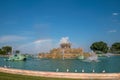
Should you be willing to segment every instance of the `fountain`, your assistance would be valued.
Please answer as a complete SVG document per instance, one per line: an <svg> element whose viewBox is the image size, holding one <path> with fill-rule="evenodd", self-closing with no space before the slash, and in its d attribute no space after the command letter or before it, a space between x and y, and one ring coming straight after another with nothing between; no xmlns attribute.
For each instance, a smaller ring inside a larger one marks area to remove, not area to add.
<svg viewBox="0 0 120 80"><path fill-rule="evenodd" d="M70 48L71 46L70 42L68 37L64 37L60 40L60 44L62 51L62 57L63 61L64 59L65 50Z"/></svg>
<svg viewBox="0 0 120 80"><path fill-rule="evenodd" d="M82 72L84 72L84 69L82 69Z"/></svg>
<svg viewBox="0 0 120 80"><path fill-rule="evenodd" d="M75 71L76 72L77 72L76 68Z"/></svg>
<svg viewBox="0 0 120 80"><path fill-rule="evenodd" d="M12 61L4 61L4 59L9 59L6 57L0 57L0 66L5 68L9 68L22 69L32 70L39 71L58 72L66 72L71 73L69 72L80 73L98 73L120 73L120 63L119 65L120 60L120 56L117 55L113 56L111 56L115 53L105 53L107 54L100 52L93 52L93 51L88 54L83 52L82 49L73 49L71 48L71 44L68 37L65 37L61 39L60 44L60 48L54 49L52 53L49 53L53 55L48 55L42 54L41 55L50 57L50 58L42 58L40 59L37 57L34 58L32 57L28 59L26 60L28 61L18 61L20 62ZM57 56L57 52L59 56L60 55L60 59L59 57L55 59L52 59L51 60L51 56ZM72 53L75 57L73 58L71 58ZM98 54L102 55L101 56L100 55L98 59ZM78 57L78 55L80 60L76 59ZM69 56L71 57L66 57ZM100 59L100 63L99 61Z"/></svg>
<svg viewBox="0 0 120 80"><path fill-rule="evenodd" d="M64 61L64 48L62 51L62 58Z"/></svg>
<svg viewBox="0 0 120 80"><path fill-rule="evenodd" d="M105 70L101 71L104 73L105 73Z"/></svg>
<svg viewBox="0 0 120 80"><path fill-rule="evenodd" d="M94 54L93 50L90 54L90 57L89 57L82 61L89 62L99 62L98 57L96 54L95 52Z"/></svg>
<svg viewBox="0 0 120 80"><path fill-rule="evenodd" d="M104 56L109 57L113 56L115 54L110 53L106 53L105 55L104 53Z"/></svg>
<svg viewBox="0 0 120 80"><path fill-rule="evenodd" d="M60 70L57 68L56 71L57 72Z"/></svg>
<svg viewBox="0 0 120 80"><path fill-rule="evenodd" d="M94 68L92 72L94 73L95 72Z"/></svg>
<svg viewBox="0 0 120 80"><path fill-rule="evenodd" d="M69 69L65 70L68 72L69 72Z"/></svg>

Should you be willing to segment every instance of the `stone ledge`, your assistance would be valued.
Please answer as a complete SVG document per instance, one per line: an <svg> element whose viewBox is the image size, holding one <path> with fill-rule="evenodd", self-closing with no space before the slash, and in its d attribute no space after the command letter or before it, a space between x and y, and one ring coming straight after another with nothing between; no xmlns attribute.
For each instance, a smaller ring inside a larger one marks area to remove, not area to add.
<svg viewBox="0 0 120 80"><path fill-rule="evenodd" d="M23 70L18 69L6 68L0 67L0 72L2 72L14 74L26 75L33 76L47 77L58 78L65 78L80 79L92 79L107 80L120 80L120 73L72 73L58 72L49 72L37 71Z"/></svg>

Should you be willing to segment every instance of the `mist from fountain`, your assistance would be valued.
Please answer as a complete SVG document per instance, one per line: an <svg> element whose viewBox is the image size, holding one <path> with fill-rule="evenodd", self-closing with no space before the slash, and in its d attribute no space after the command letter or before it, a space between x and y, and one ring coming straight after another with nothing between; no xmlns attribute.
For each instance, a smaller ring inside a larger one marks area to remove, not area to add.
<svg viewBox="0 0 120 80"><path fill-rule="evenodd" d="M62 58L64 61L64 48L62 51Z"/></svg>
<svg viewBox="0 0 120 80"><path fill-rule="evenodd" d="M109 57L113 56L115 54L110 53L106 53L105 55L104 53L104 56Z"/></svg>
<svg viewBox="0 0 120 80"><path fill-rule="evenodd" d="M95 52L91 51L93 52L89 53L90 55L91 56L87 58L83 61L88 62L99 62L98 57Z"/></svg>

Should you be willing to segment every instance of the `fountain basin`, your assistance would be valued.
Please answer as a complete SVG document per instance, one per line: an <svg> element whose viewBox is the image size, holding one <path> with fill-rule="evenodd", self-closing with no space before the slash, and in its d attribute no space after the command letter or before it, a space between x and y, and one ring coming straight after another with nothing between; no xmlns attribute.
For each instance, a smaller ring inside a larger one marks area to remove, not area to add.
<svg viewBox="0 0 120 80"><path fill-rule="evenodd" d="M82 70L84 70L84 73L93 73L93 69L94 69L94 73L103 73L104 70L106 74L107 73L120 73L120 63L119 65L120 60L120 56L112 56L110 57L101 57L99 58L98 56L98 60L101 60L98 62L93 62L95 61L89 62L84 62L83 60L73 59L63 59L65 60L59 59L45 59L33 58L29 58L25 61L4 61L5 57L0 57L0 66L3 67L5 66L8 67L16 69L28 70L41 71L45 71L56 72L56 69L58 69L58 72L67 72L67 69L69 69L69 72L67 73L83 73Z"/></svg>

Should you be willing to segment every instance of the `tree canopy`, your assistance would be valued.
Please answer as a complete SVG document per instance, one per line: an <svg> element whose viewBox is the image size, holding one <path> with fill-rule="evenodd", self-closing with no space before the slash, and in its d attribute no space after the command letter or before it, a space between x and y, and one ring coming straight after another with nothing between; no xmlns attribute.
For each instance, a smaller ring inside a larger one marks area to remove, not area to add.
<svg viewBox="0 0 120 80"><path fill-rule="evenodd" d="M0 50L0 55L5 55L7 53L1 49Z"/></svg>
<svg viewBox="0 0 120 80"><path fill-rule="evenodd" d="M102 41L98 42L94 42L90 47L91 50L96 51L100 51L105 53L109 50L108 49L107 43L106 43Z"/></svg>
<svg viewBox="0 0 120 80"><path fill-rule="evenodd" d="M12 51L12 47L10 46L5 46L3 47L2 48L2 52L3 50L6 54L10 53L11 55Z"/></svg>
<svg viewBox="0 0 120 80"><path fill-rule="evenodd" d="M110 48L112 52L117 53L119 53L120 55L120 42L116 42L112 44L111 48Z"/></svg>

